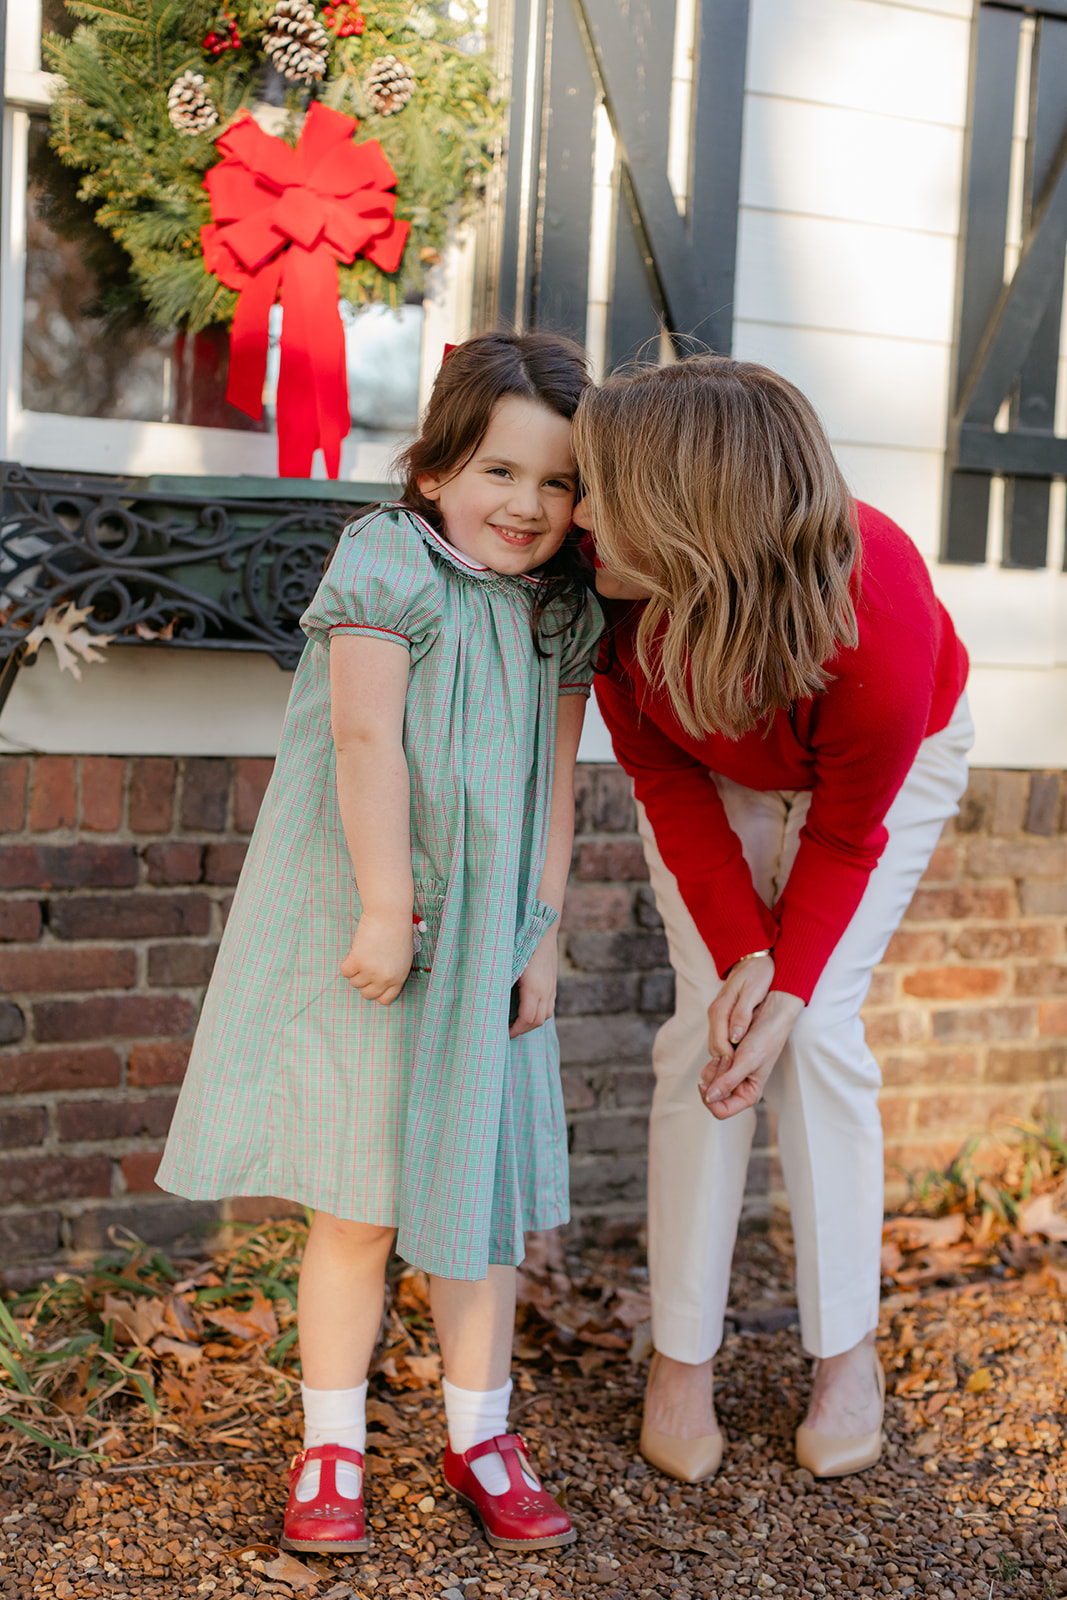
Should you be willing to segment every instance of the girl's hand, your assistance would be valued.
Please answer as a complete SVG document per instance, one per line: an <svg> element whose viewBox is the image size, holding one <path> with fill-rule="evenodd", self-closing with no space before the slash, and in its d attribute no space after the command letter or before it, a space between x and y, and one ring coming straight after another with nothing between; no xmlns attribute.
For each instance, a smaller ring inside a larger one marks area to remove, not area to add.
<svg viewBox="0 0 1067 1600"><path fill-rule="evenodd" d="M350 950L340 967L341 974L367 999L389 1006L399 995L413 963L413 924L411 914L381 916L363 910Z"/></svg>
<svg viewBox="0 0 1067 1600"><path fill-rule="evenodd" d="M518 1016L509 1028L509 1037L514 1039L543 1025L554 1012L557 986L558 954L557 928L554 924L544 935L518 981L520 1001Z"/></svg>
<svg viewBox="0 0 1067 1600"><path fill-rule="evenodd" d="M804 1001L783 991L771 991L754 1012L750 1026L736 1049L729 1049L727 1054L714 1054L701 1075L700 1092L704 1104L711 1114L722 1120L756 1104L797 1018L804 1009Z"/></svg>

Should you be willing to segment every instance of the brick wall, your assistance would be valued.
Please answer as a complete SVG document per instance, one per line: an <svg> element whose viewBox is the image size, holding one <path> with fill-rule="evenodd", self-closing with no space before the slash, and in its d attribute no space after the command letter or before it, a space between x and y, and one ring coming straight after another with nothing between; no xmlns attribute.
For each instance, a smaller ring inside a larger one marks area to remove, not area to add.
<svg viewBox="0 0 1067 1600"><path fill-rule="evenodd" d="M0 1262L103 1248L114 1224L160 1243L216 1217L258 1217L262 1203L188 1204L155 1191L152 1180L234 883L270 770L266 760L6 756L0 767ZM887 1178L899 1190L902 1173L942 1159L994 1120L1046 1111L1062 1117L1067 1087L1067 774L976 771L957 823L949 829L873 984L865 1017L886 1081ZM576 1217L636 1217L642 1212L652 1036L671 1004L672 978L636 835L628 787L617 767L580 767L575 865L565 913L558 1023L572 1133L572 1192ZM780 1190L771 1119L763 1118L750 1174L750 1204L762 1206Z"/></svg>

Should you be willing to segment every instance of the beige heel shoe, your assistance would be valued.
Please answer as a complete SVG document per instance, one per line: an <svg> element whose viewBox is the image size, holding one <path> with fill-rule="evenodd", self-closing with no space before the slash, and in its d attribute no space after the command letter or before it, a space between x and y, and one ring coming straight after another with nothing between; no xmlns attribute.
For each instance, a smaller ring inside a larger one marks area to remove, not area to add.
<svg viewBox="0 0 1067 1600"><path fill-rule="evenodd" d="M877 1428L867 1435L856 1437L841 1437L827 1435L804 1426L797 1427L796 1436L796 1459L799 1466L807 1468L818 1478L839 1477L860 1471L876 1463L881 1456L883 1444L881 1416ZM885 1380L880 1362L876 1362L876 1372L882 1410L884 1416Z"/></svg>
<svg viewBox="0 0 1067 1600"><path fill-rule="evenodd" d="M643 1421L639 1445L640 1453L651 1465L682 1482L694 1483L713 1477L720 1465L723 1453L723 1437L717 1425L711 1435L682 1439L658 1432L650 1428ZM650 1365L648 1382L651 1383L660 1354L654 1351Z"/></svg>

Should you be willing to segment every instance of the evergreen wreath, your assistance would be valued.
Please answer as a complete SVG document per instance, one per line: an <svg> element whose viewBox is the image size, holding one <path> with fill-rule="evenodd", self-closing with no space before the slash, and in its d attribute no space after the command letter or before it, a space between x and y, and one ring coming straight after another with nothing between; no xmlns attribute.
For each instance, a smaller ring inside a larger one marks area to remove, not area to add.
<svg viewBox="0 0 1067 1600"><path fill-rule="evenodd" d="M436 262L450 232L482 190L502 123L488 56L475 47L475 6L467 0L440 6L390 0L297 8L313 15L314 42L325 33L329 55L320 81L295 82L276 71L265 48L292 7L292 0L231 0L224 10L216 0L66 0L66 9L81 22L70 39L45 35L46 61L62 80L51 108L51 144L63 162L80 173L79 197L95 209L95 222L117 240L130 257L132 281L154 324L193 332L231 320L238 296L204 270L199 229L212 219L203 174L220 159L213 142L241 111L251 110L272 132L295 144L310 97L360 120L357 140L378 138L397 176L398 214L413 224L399 271L388 275L361 256L340 270L340 294L356 305L382 301L395 307L423 290L425 269ZM400 110L380 112L364 87L383 56L404 63L411 75L414 92Z"/></svg>

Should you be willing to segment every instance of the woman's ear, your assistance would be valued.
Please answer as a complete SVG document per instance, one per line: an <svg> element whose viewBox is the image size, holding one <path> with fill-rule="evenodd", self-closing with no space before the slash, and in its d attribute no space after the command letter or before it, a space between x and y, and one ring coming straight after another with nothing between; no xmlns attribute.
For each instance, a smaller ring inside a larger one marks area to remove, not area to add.
<svg viewBox="0 0 1067 1600"><path fill-rule="evenodd" d="M443 486L443 481L439 476L431 474L423 474L416 478L417 487L425 499L431 502L437 502Z"/></svg>

